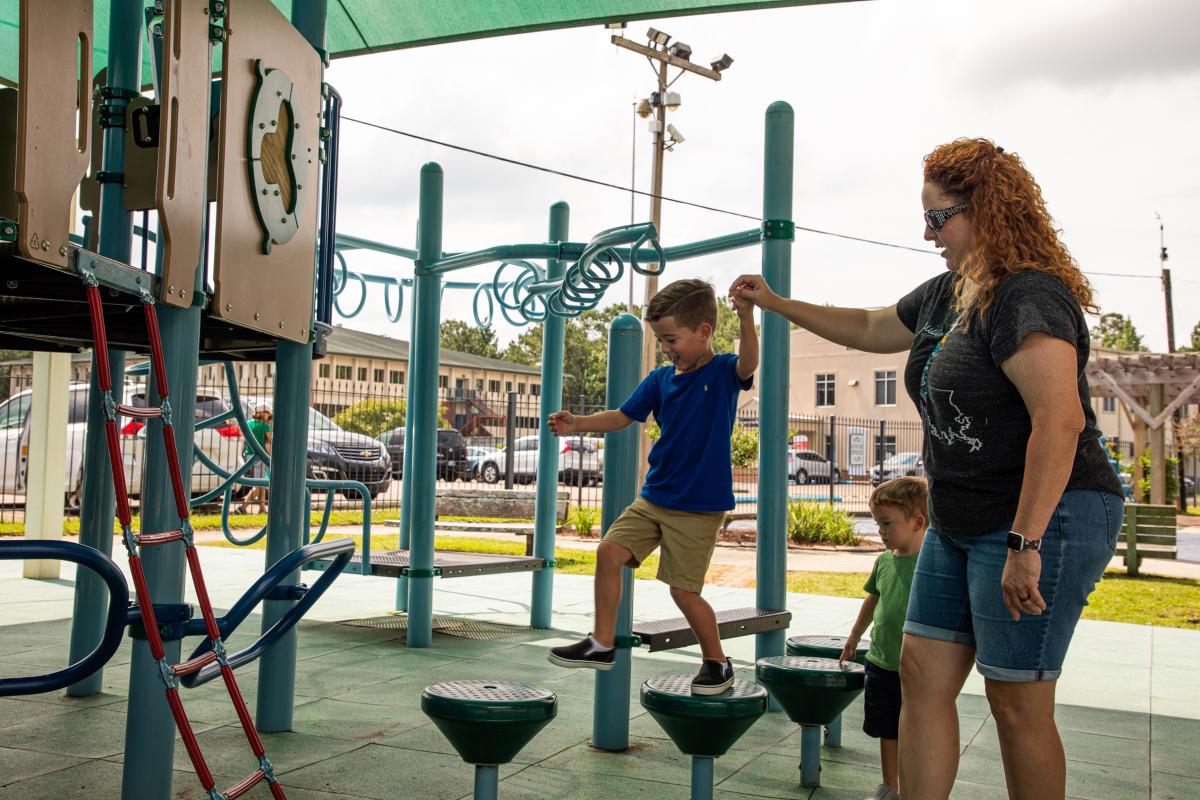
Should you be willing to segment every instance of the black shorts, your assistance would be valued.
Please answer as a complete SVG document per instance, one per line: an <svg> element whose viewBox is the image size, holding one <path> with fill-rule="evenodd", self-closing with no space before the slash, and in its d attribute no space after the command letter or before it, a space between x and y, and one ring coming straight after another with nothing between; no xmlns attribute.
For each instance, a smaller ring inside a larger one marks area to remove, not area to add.
<svg viewBox="0 0 1200 800"><path fill-rule="evenodd" d="M900 673L885 669L867 660L865 664L866 675L863 731L872 738L891 739L898 739L898 728L902 699Z"/></svg>

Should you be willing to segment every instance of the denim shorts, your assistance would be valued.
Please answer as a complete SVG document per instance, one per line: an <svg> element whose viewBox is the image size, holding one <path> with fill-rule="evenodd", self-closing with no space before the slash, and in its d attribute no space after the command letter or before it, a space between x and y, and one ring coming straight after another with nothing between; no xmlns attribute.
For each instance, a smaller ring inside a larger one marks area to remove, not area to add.
<svg viewBox="0 0 1200 800"><path fill-rule="evenodd" d="M1047 606L1041 615L1023 614L1014 622L1003 602L1000 579L1007 559L1007 529L979 535L948 535L929 528L920 552L910 596L904 633L974 647L978 672L988 679L1012 682L1058 679L1076 625L1089 596L1113 556L1123 516L1123 498L1106 492L1083 490L1064 493L1042 538L1039 590Z"/></svg>

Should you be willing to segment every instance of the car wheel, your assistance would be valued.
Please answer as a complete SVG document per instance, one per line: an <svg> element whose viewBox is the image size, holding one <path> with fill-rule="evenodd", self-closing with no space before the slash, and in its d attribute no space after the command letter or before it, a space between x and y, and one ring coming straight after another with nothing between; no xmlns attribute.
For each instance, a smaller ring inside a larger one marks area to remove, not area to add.
<svg viewBox="0 0 1200 800"><path fill-rule="evenodd" d="M382 490L374 489L369 491L370 499L373 501L377 499L382 493Z"/></svg>
<svg viewBox="0 0 1200 800"><path fill-rule="evenodd" d="M598 486L600 482L600 476L597 474L591 474L588 478L587 485L593 487Z"/></svg>
<svg viewBox="0 0 1200 800"><path fill-rule="evenodd" d="M841 483L841 475L840 470L835 468L832 472L832 483Z"/></svg>
<svg viewBox="0 0 1200 800"><path fill-rule="evenodd" d="M498 482L500 477L500 472L496 464L491 462L487 462L480 468L480 476L485 483L494 484Z"/></svg>
<svg viewBox="0 0 1200 800"><path fill-rule="evenodd" d="M808 483L808 476L805 470L802 469L797 472L795 477L796 483L800 485L804 485Z"/></svg>

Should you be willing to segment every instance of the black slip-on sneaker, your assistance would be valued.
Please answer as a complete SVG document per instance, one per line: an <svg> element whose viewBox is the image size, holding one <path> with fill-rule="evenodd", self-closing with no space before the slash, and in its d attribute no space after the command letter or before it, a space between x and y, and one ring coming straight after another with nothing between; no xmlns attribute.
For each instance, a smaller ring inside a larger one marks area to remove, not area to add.
<svg viewBox="0 0 1200 800"><path fill-rule="evenodd" d="M717 661L703 660L699 673L692 679L691 688L693 694L709 696L722 694L734 684L734 672L731 660L727 658L723 661Z"/></svg>
<svg viewBox="0 0 1200 800"><path fill-rule="evenodd" d="M577 643L553 648L549 651L548 660L555 665L566 668L584 668L605 671L611 670L614 666L615 648L604 650L595 649L590 636Z"/></svg>

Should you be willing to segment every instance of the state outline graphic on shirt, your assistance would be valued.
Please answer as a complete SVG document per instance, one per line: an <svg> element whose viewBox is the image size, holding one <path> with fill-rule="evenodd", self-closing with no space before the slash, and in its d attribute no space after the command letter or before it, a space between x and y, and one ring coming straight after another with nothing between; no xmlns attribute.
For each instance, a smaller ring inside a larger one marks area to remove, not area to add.
<svg viewBox="0 0 1200 800"><path fill-rule="evenodd" d="M929 389L931 405L937 408L933 398L935 393L946 395L945 402L954 412L954 421L958 426L957 430L950 428L943 430L939 429L927 415L926 424L930 434L939 441L949 446L960 440L968 445L971 453L982 449L983 443L981 439L967 434L974 422L974 418L963 411L954 402L954 390L948 389L940 389L930 386Z"/></svg>

